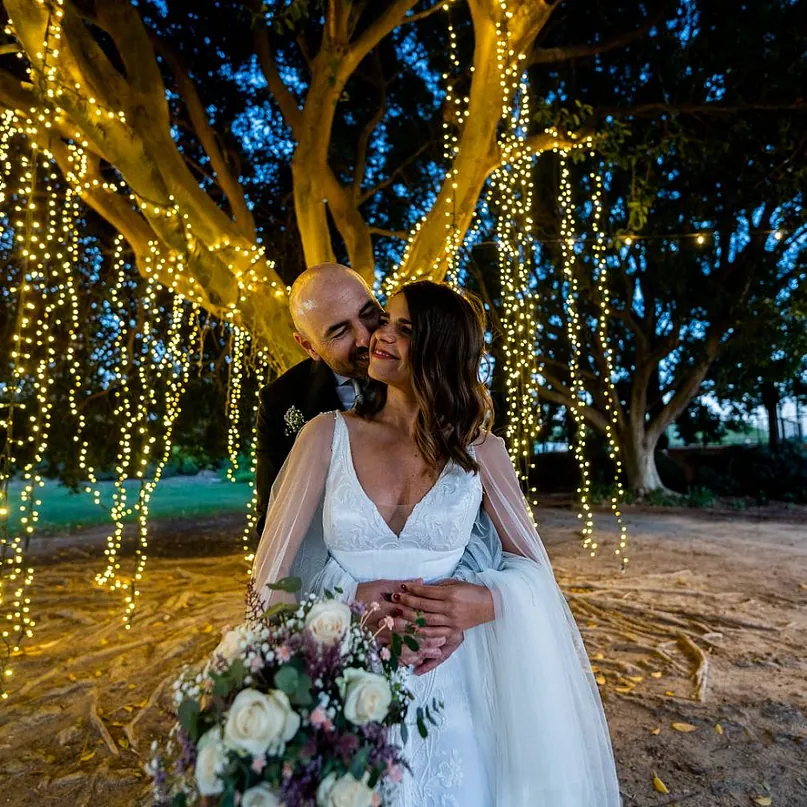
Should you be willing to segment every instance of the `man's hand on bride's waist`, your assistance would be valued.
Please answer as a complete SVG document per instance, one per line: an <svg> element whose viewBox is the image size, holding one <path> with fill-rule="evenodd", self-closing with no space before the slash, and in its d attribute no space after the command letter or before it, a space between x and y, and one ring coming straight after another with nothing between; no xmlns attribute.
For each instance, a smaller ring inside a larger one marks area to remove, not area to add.
<svg viewBox="0 0 807 807"><path fill-rule="evenodd" d="M457 634L481 624L493 621L495 617L493 597L487 587L454 579L450 579L429 586L418 582L401 582L392 595L393 604L399 606L402 612L400 616L405 620L415 623L420 616L425 620L427 626L435 628L448 628Z"/></svg>

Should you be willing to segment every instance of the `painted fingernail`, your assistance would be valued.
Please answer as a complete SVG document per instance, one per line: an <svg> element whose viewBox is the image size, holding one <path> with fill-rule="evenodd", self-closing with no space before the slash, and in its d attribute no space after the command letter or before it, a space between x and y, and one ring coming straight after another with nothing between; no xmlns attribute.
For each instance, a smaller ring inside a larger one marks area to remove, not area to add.
<svg viewBox="0 0 807 807"><path fill-rule="evenodd" d="M402 615L402 611L399 609L394 609L392 612L392 616L395 617L399 617Z"/></svg>
<svg viewBox="0 0 807 807"><path fill-rule="evenodd" d="M404 583L403 585L402 583L401 588L403 591L407 591L407 587Z"/></svg>
<svg viewBox="0 0 807 807"><path fill-rule="evenodd" d="M398 601L400 599L400 595L397 593L396 593L392 595L392 597L394 601Z"/></svg>

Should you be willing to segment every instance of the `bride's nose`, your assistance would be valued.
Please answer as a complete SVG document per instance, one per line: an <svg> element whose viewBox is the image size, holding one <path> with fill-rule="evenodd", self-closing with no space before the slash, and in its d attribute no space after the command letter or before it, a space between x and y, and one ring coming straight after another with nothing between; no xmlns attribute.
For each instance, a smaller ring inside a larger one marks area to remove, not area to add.
<svg viewBox="0 0 807 807"><path fill-rule="evenodd" d="M375 332L375 336L379 341L383 341L387 344L391 344L395 342L395 334L394 330L388 322L387 324L381 325Z"/></svg>

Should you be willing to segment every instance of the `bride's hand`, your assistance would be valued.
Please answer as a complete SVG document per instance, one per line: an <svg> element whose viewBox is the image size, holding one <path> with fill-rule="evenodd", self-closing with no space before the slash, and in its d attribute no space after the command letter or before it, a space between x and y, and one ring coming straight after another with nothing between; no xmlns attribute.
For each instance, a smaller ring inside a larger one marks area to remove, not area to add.
<svg viewBox="0 0 807 807"><path fill-rule="evenodd" d="M379 605L378 610L371 614L368 620L368 624L374 631L378 625L385 617L392 617L395 621L394 628L395 632L402 633L406 632L407 622L402 618L403 610L397 603L392 602L392 593L400 590L402 585L414 585L423 583L423 579L405 581L397 580L378 580L359 584L356 591L355 599L368 605L374 602Z"/></svg>
<svg viewBox="0 0 807 807"><path fill-rule="evenodd" d="M393 603L401 608L401 618L414 623L421 616L429 627L449 627L455 634L495 619L493 598L487 587L453 579L449 579L433 585L425 585L418 583L401 583L397 591L392 594Z"/></svg>

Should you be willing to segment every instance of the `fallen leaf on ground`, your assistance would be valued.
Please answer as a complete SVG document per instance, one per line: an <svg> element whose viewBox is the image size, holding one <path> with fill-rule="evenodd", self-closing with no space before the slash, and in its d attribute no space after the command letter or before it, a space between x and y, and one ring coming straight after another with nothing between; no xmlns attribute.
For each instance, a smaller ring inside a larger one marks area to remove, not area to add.
<svg viewBox="0 0 807 807"><path fill-rule="evenodd" d="M669 792L668 788L654 771L653 778L653 785L656 791L664 794L668 794Z"/></svg>
<svg viewBox="0 0 807 807"><path fill-rule="evenodd" d="M605 677L601 674L598 674L595 679L597 684L601 686L605 685L606 681Z"/></svg>
<svg viewBox="0 0 807 807"><path fill-rule="evenodd" d="M666 690L664 694L667 696L673 696L675 695L674 691L670 690Z"/></svg>
<svg viewBox="0 0 807 807"><path fill-rule="evenodd" d="M722 735L723 735L724 731L723 728L720 723L716 723L718 724L715 724L715 730L717 734Z"/></svg>
<svg viewBox="0 0 807 807"><path fill-rule="evenodd" d="M692 724L680 722L674 722L671 724L673 729L677 731L686 733L693 732L697 730L696 726Z"/></svg>
<svg viewBox="0 0 807 807"><path fill-rule="evenodd" d="M650 731L651 735L659 735L661 730L659 727L655 727L651 732Z"/></svg>
<svg viewBox="0 0 807 807"><path fill-rule="evenodd" d="M651 673L651 677L657 679L662 677L662 672L658 671L654 671L652 672Z"/></svg>
<svg viewBox="0 0 807 807"><path fill-rule="evenodd" d="M81 755L80 760L81 762L87 761L91 759L95 756L96 752L95 750L84 753L84 754Z"/></svg>
<svg viewBox="0 0 807 807"><path fill-rule="evenodd" d="M769 796L759 796L754 798L754 802L762 807L769 807L772 803L772 798Z"/></svg>

